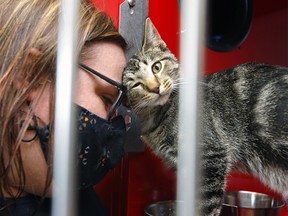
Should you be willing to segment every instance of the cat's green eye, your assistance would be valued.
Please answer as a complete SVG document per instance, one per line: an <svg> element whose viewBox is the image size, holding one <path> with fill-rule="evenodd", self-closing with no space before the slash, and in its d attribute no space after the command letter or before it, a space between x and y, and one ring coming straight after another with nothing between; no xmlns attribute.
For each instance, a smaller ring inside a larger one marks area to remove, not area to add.
<svg viewBox="0 0 288 216"><path fill-rule="evenodd" d="M159 73L161 71L162 67L162 66L161 62L157 62L153 64L152 67L152 72L155 74Z"/></svg>

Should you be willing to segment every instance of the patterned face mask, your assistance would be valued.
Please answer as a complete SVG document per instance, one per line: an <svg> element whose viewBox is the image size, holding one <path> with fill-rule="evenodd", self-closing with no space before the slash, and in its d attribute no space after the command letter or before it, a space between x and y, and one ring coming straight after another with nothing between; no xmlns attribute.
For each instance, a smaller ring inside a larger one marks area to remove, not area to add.
<svg viewBox="0 0 288 216"><path fill-rule="evenodd" d="M76 139L78 147L78 174L79 178L78 180L80 189L88 187L97 183L113 168L114 168L124 155L124 148L126 133L126 127L125 122L122 116L118 116L110 121L103 119L87 110L79 105L75 105L77 114L76 121L76 132L77 136ZM30 140L22 140L28 143L37 137L39 138L41 146L46 157L50 131L49 130L49 124L43 127L39 127L35 118L34 122L34 126L29 127L28 130L33 130L37 133L34 138Z"/></svg>
<svg viewBox="0 0 288 216"><path fill-rule="evenodd" d="M82 107L77 105L77 111L79 114L79 118L76 125L77 126L78 140L79 150L78 148L79 156L79 172L80 180L79 178L80 188L84 188L94 184L100 181L107 173L110 169L114 168L123 156L124 154L124 146L126 134L126 127L125 122L122 116L118 116L109 122L106 120L101 118Z"/></svg>

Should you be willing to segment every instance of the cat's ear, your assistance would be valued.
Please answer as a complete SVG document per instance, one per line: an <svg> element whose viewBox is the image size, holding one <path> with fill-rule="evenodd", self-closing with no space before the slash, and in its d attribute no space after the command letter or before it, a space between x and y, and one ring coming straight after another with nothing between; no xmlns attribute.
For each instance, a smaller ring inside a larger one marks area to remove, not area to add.
<svg viewBox="0 0 288 216"><path fill-rule="evenodd" d="M145 33L143 46L142 48L144 51L152 47L158 47L161 49L163 49L167 47L166 43L163 41L160 35L155 27L152 22L150 18L148 17L145 22Z"/></svg>

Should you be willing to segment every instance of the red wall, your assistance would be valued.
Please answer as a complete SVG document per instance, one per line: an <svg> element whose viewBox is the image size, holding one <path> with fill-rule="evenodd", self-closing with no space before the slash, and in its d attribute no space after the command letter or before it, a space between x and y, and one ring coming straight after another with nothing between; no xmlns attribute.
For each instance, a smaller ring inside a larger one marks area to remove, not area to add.
<svg viewBox="0 0 288 216"><path fill-rule="evenodd" d="M120 215L126 215L133 216L144 215L143 210L148 204L159 201L171 199L175 199L176 185L176 177L174 171L167 168L147 147L144 153L128 153L122 162L114 171L109 174L101 184L96 187L109 210L111 216ZM288 66L288 6L287 0L254 0L254 18L250 33L244 43L237 49L229 52L221 53L205 49L205 73L209 74L247 61L254 61L263 62ZM179 9L177 0L169 0L169 4L164 0L149 0L149 16L172 52L179 58ZM250 176L236 173L232 173L228 177L228 181L227 190L248 190L270 194L279 197L279 196L265 187L256 179ZM118 25L119 19L119 13L118 6L124 0L93 0L96 4L114 18L116 24ZM284 207L281 216L288 216L288 212Z"/></svg>

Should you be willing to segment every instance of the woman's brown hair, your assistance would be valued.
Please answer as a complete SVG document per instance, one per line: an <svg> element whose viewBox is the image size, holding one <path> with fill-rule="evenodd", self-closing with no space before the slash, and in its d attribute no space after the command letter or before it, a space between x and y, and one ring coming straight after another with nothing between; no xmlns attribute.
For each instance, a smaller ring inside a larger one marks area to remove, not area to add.
<svg viewBox="0 0 288 216"><path fill-rule="evenodd" d="M22 160L19 147L23 139L24 133L29 124L20 124L17 117L21 111L21 107L27 104L28 97L32 91L39 87L41 92L47 82L52 84L50 89L52 97L50 103L50 111L54 109L55 76L56 68L57 40L58 15L59 15L60 0L0 0L1 4L0 17L0 129L0 197L3 197L4 192L13 195L9 189L8 174L16 177L20 180L18 194L16 197L20 195L24 188L25 182L25 176L22 164ZM110 41L116 43L124 49L126 45L125 41L116 29L112 20L102 12L98 10L90 3L83 0L80 5L79 20L78 26L79 30L77 48L78 52L77 55L81 60L89 57L86 52L86 48L91 42L104 41ZM48 155L46 155L48 164L51 165L53 152L51 149L52 144L54 115L52 111L50 117L50 141ZM33 118L33 108L35 104L28 104L31 110L26 117L27 122ZM39 54L33 56L31 61L31 50L38 50ZM49 185L52 177L50 169L46 185ZM15 87L15 80L20 78L21 82L20 86Z"/></svg>

